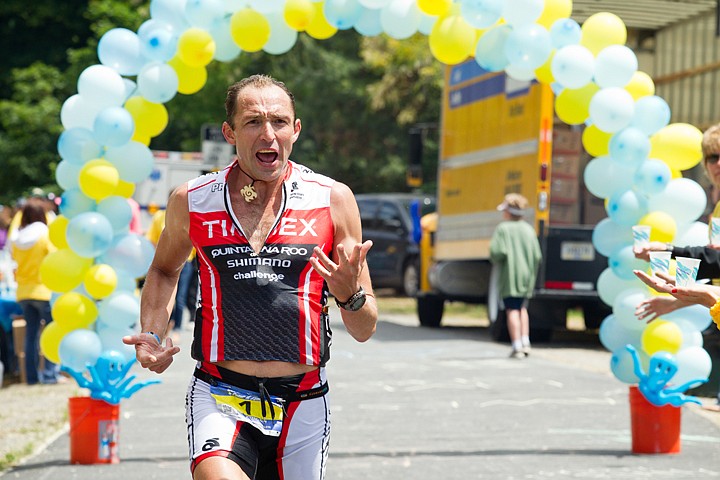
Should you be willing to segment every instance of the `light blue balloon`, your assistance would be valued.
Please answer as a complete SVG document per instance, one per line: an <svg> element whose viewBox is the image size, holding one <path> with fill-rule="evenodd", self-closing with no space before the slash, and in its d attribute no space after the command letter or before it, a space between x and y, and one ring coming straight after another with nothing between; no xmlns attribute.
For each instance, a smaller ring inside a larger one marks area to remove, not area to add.
<svg viewBox="0 0 720 480"><path fill-rule="evenodd" d="M586 47L579 45L568 45L557 50L551 62L551 71L557 83L566 88L573 89L577 89L583 87L592 80L594 72L595 57Z"/></svg>
<svg viewBox="0 0 720 480"><path fill-rule="evenodd" d="M215 20L210 27L209 32L216 44L216 48L213 57L216 60L223 62L229 62L237 58L241 50L232 37L230 26L231 16L224 16Z"/></svg>
<svg viewBox="0 0 720 480"><path fill-rule="evenodd" d="M177 74L173 67L164 62L153 62L145 65L137 76L137 86L141 95L151 102L156 103L165 103L172 99L177 93L179 82Z"/></svg>
<svg viewBox="0 0 720 480"><path fill-rule="evenodd" d="M323 7L323 11L326 19L329 24L341 30L346 30L352 28L359 19L365 9L357 0L325 0Z"/></svg>
<svg viewBox="0 0 720 480"><path fill-rule="evenodd" d="M123 145L115 147L108 147L104 158L115 166L121 179L128 182L137 183L141 182L147 179L153 170L154 164L154 158L151 151L146 145L134 141L130 141Z"/></svg>
<svg viewBox="0 0 720 480"><path fill-rule="evenodd" d="M439 17L425 14L424 12L421 12L421 19L420 23L418 27L418 32L419 32L427 36L429 36L437 21Z"/></svg>
<svg viewBox="0 0 720 480"><path fill-rule="evenodd" d="M534 23L540 16L544 7L544 0L505 0L504 2L502 15L506 23L512 25L514 28L521 27Z"/></svg>
<svg viewBox="0 0 720 480"><path fill-rule="evenodd" d="M599 52L596 57L595 68L595 81L601 88L614 87L623 87L629 83L638 68L638 61L634 52L629 48L623 45L610 45Z"/></svg>
<svg viewBox="0 0 720 480"><path fill-rule="evenodd" d="M648 202L644 196L632 190L627 190L614 193L609 199L606 208L609 217L618 224L627 226L629 227L638 223L641 218L648 213Z"/></svg>
<svg viewBox="0 0 720 480"><path fill-rule="evenodd" d="M98 324L97 327L97 333L102 345L103 351L111 350L119 353L125 362L133 360L136 356L136 352L134 346L124 344L121 337L135 335L136 333L135 328L123 328L117 329Z"/></svg>
<svg viewBox="0 0 720 480"><path fill-rule="evenodd" d="M597 282L597 291L602 301L608 305L613 305L618 296L626 290L633 289L642 288L643 285L639 279L635 278L631 280L620 278L608 267L599 275Z"/></svg>
<svg viewBox="0 0 720 480"><path fill-rule="evenodd" d="M639 346L641 342L642 330L631 330L619 325L614 315L611 314L602 321L599 332L599 339L601 343L608 351L613 352L625 347L627 343L635 346Z"/></svg>
<svg viewBox="0 0 720 480"><path fill-rule="evenodd" d="M559 49L568 45L576 45L580 42L582 33L580 25L575 20L567 18L555 20L550 29L551 42L554 48Z"/></svg>
<svg viewBox="0 0 720 480"><path fill-rule="evenodd" d="M708 308L699 304L695 304L690 306L682 308L668 314L663 315L663 318L669 321L678 322L682 320L692 325L693 328L701 332L705 330L712 325L712 318L710 317Z"/></svg>
<svg viewBox="0 0 720 480"><path fill-rule="evenodd" d="M137 281L135 277L121 268L114 268L117 276L117 282L116 291L125 291L132 292L136 290L137 286Z"/></svg>
<svg viewBox="0 0 720 480"><path fill-rule="evenodd" d="M661 193L649 197L649 204L652 211L660 210L668 214L673 217L678 225L683 224L688 224L698 219L703 213L707 204L707 195L701 186L696 182L688 178L677 178L670 181Z"/></svg>
<svg viewBox="0 0 720 480"><path fill-rule="evenodd" d="M185 19L190 25L207 30L213 23L217 19L222 17L225 12L225 7L222 0L186 0L185 11Z"/></svg>
<svg viewBox="0 0 720 480"><path fill-rule="evenodd" d="M642 131L647 135L651 135L669 124L671 117L671 110L667 103L662 97L654 96L646 96L642 97L635 102L635 112L630 125Z"/></svg>
<svg viewBox="0 0 720 480"><path fill-rule="evenodd" d="M665 162L655 159L648 159L641 164L635 174L634 181L635 189L647 195L654 195L664 191L672 177L671 171Z"/></svg>
<svg viewBox="0 0 720 480"><path fill-rule="evenodd" d="M525 68L510 64L505 69L507 76L515 80L526 82L528 82L535 79L535 70L531 68Z"/></svg>
<svg viewBox="0 0 720 480"><path fill-rule="evenodd" d="M590 102L590 119L596 127L605 132L612 133L616 132L628 126L634 115L634 99L628 91L622 88L616 87L609 87L600 90L594 94Z"/></svg>
<svg viewBox="0 0 720 480"><path fill-rule="evenodd" d="M125 99L123 103L128 99L133 96L136 95L137 91L137 86L136 82L127 78L123 78L123 80L125 87Z"/></svg>
<svg viewBox="0 0 720 480"><path fill-rule="evenodd" d="M264 14L282 12L285 0L249 0L249 6L258 12Z"/></svg>
<svg viewBox="0 0 720 480"><path fill-rule="evenodd" d="M132 218L132 209L126 198L121 196L109 196L97 203L97 213L102 215L110 222L114 234L127 231L130 222Z"/></svg>
<svg viewBox="0 0 720 480"><path fill-rule="evenodd" d="M624 291L617 297L613 305L613 314L618 324L624 328L631 330L637 330L642 332L646 326L646 322L637 318L635 314L636 309L639 304L649 298L649 294L646 288L637 288ZM627 248L632 251L632 246Z"/></svg>
<svg viewBox="0 0 720 480"><path fill-rule="evenodd" d="M416 4L416 0L394 0L381 10L381 24L385 33L391 37L400 40L408 38L417 32L421 17L421 13Z"/></svg>
<svg viewBox="0 0 720 480"><path fill-rule="evenodd" d="M79 76L77 84L78 92L83 98L93 103L104 106L118 106L123 104L124 98L124 83L121 76L113 69L104 65L93 65L86 68Z"/></svg>
<svg viewBox="0 0 720 480"><path fill-rule="evenodd" d="M63 190L67 190L75 188L78 188L79 184L78 179L82 166L71 163L64 159L63 161L59 162L56 168L55 175L56 181Z"/></svg>
<svg viewBox="0 0 720 480"><path fill-rule="evenodd" d="M704 342L702 332L696 328L692 322L679 318L672 321L680 328L681 332L682 344L680 348L682 349L690 347L702 347ZM667 320L667 316L664 314L663 319ZM705 315L709 318L709 313Z"/></svg>
<svg viewBox="0 0 720 480"><path fill-rule="evenodd" d="M359 0L359 3L367 9L380 9L386 6L391 0ZM323 0L312 0L317 3Z"/></svg>
<svg viewBox="0 0 720 480"><path fill-rule="evenodd" d="M60 213L66 217L71 219L80 214L85 212L94 211L96 207L96 202L82 193L78 188L73 188L65 191L62 195L59 207Z"/></svg>
<svg viewBox="0 0 720 480"><path fill-rule="evenodd" d="M94 331L87 329L77 329L67 333L61 340L59 348L59 354L62 365L82 373L89 366L94 366L102 352L102 345L98 336Z"/></svg>
<svg viewBox="0 0 720 480"><path fill-rule="evenodd" d="M130 233L125 234L120 234L115 236L109 249L102 255L98 259L99 263L105 263L111 266L117 270L122 269L135 278L143 277L146 273L154 255L155 250L153 245L148 239L141 235Z"/></svg>
<svg viewBox="0 0 720 480"><path fill-rule="evenodd" d="M674 243L678 245L689 246L704 246L708 244L709 240L709 229L708 224L700 221L678 224L677 227Z"/></svg>
<svg viewBox="0 0 720 480"><path fill-rule="evenodd" d="M583 176L586 188L595 196L601 198L607 198L613 195L615 192L629 190L632 186L636 167L632 165L623 164L614 160L608 156L601 156L593 159L589 162L583 172Z"/></svg>
<svg viewBox="0 0 720 480"><path fill-rule="evenodd" d="M629 384L637 384L640 380L634 372L634 361L632 355L623 347L612 353L610 364L610 368L615 378L624 383Z"/></svg>
<svg viewBox="0 0 720 480"><path fill-rule="evenodd" d="M608 257L620 249L633 243L632 230L626 226L617 224L611 218L604 218L597 223L593 230L592 237L592 242L596 250L601 254Z"/></svg>
<svg viewBox="0 0 720 480"><path fill-rule="evenodd" d="M468 24L478 29L484 29L493 25L499 20L502 15L503 9L503 0L461 0L461 14Z"/></svg>
<svg viewBox="0 0 720 480"><path fill-rule="evenodd" d="M152 19L161 21L170 25L171 25L176 32L182 32L188 29L190 25L186 21L184 8L187 0L152 0L150 3L150 15Z"/></svg>
<svg viewBox="0 0 720 480"><path fill-rule="evenodd" d="M632 245L623 247L613 253L608 259L608 263L613 272L620 278L626 280L632 280L635 276L632 270L645 270L648 264L643 260L635 258Z"/></svg>
<svg viewBox="0 0 720 480"><path fill-rule="evenodd" d="M124 28L115 28L106 32L101 38L98 44L98 56L102 64L112 68L122 75L137 75L142 67L145 61L141 51L140 41L136 33Z"/></svg>
<svg viewBox="0 0 720 480"><path fill-rule="evenodd" d="M100 111L95 120L93 130L95 140L98 144L108 146L120 146L130 141L134 132L134 121L130 113L122 107L107 107Z"/></svg>
<svg viewBox="0 0 720 480"><path fill-rule="evenodd" d="M678 370L672 378L671 382L676 385L681 385L697 379L708 379L712 369L712 359L707 351L703 347L695 346L681 349L676 355L676 359Z"/></svg>
<svg viewBox="0 0 720 480"><path fill-rule="evenodd" d="M66 232L66 236L68 244L73 251L80 256L88 258L94 258L108 250L111 244L113 237L113 229L111 224L105 216L97 212L85 212L74 217L69 221Z"/></svg>
<svg viewBox="0 0 720 480"><path fill-rule="evenodd" d="M636 168L640 166L647 158L651 148L650 140L648 136L640 130L632 127L627 127L612 136L609 143L609 152L612 159L619 162Z"/></svg>
<svg viewBox="0 0 720 480"><path fill-rule="evenodd" d="M547 60L552 50L551 40L548 32L543 26L535 24L515 26L505 42L504 49L505 54L508 60L513 66L524 69L535 69L543 65Z"/></svg>
<svg viewBox="0 0 720 480"><path fill-rule="evenodd" d="M139 321L140 311L140 305L138 299L134 294L124 291L117 291L100 302L98 311L99 317L98 324L105 328L120 329L125 329L129 328Z"/></svg>
<svg viewBox="0 0 720 480"><path fill-rule="evenodd" d="M173 58L177 49L178 37L171 25L161 21L150 19L143 23L138 30L137 34L139 39L142 53L147 59L163 62L165 62Z"/></svg>
<svg viewBox="0 0 720 480"><path fill-rule="evenodd" d="M266 17L271 27L271 32L270 37L262 49L266 52L275 55L279 55L288 52L296 43L298 36L298 32L287 25L282 14L283 13L269 13Z"/></svg>
<svg viewBox="0 0 720 480"><path fill-rule="evenodd" d="M380 35L383 31L383 30L380 20L380 9L368 9L366 8L358 20L354 25L355 30L362 35L370 37ZM436 17L431 17L423 14L420 24L419 30L424 33L423 28L427 23L427 18L432 19L432 24L434 24ZM424 34L429 35L429 32Z"/></svg>
<svg viewBox="0 0 720 480"><path fill-rule="evenodd" d="M513 29L508 25L498 25L487 30L480 38L476 45L475 60L480 66L489 71L502 71L509 63L504 51L505 44Z"/></svg>
<svg viewBox="0 0 720 480"><path fill-rule="evenodd" d="M102 157L102 146L96 142L92 131L81 127L73 127L62 132L59 137L57 146L58 152L62 158L70 163L81 166L90 160Z"/></svg>

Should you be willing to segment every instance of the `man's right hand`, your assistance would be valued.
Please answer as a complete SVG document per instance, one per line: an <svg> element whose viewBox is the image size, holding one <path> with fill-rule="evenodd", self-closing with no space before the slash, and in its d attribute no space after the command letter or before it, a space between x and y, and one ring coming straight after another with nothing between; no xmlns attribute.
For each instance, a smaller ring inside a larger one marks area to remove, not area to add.
<svg viewBox="0 0 720 480"><path fill-rule="evenodd" d="M636 258L649 262L649 252L654 251L667 251L667 244L660 242L654 241L649 243L648 247L641 248L633 247L633 252Z"/></svg>
<svg viewBox="0 0 720 480"><path fill-rule="evenodd" d="M136 357L139 363L142 367L159 374L165 371L173 361L173 356L179 352L180 348L173 345L171 338L166 338L165 342L165 346L160 345L155 337L148 333L141 333L136 335L126 336L122 338L123 343L130 345L134 345L136 350Z"/></svg>

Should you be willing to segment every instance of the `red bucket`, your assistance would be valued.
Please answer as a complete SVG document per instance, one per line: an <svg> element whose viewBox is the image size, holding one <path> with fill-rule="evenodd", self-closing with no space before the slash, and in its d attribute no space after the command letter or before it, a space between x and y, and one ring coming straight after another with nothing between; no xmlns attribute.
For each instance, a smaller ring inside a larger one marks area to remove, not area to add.
<svg viewBox="0 0 720 480"><path fill-rule="evenodd" d="M629 397L631 415L632 453L649 454L672 453L680 453L681 408L670 405L659 407L652 404L646 399L636 386L630 386Z"/></svg>
<svg viewBox="0 0 720 480"><path fill-rule="evenodd" d="M86 397L70 397L69 402L70 446L70 464L81 464L119 463L118 451L119 431L119 405L112 405L104 401Z"/></svg>

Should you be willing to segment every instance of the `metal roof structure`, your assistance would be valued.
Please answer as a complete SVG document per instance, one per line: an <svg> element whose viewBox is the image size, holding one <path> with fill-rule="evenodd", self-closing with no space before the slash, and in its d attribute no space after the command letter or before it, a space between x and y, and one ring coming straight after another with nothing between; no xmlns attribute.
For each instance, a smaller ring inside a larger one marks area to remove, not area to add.
<svg viewBox="0 0 720 480"><path fill-rule="evenodd" d="M628 28L648 30L658 30L679 22L704 14L710 14L715 15L716 0L573 0L572 18L581 24L590 16L599 12L610 12L620 17Z"/></svg>

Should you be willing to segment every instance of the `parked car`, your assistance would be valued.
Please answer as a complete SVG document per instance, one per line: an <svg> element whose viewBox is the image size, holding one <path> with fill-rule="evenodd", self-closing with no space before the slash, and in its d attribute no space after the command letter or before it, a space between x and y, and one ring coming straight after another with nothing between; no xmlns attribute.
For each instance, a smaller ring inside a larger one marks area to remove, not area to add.
<svg viewBox="0 0 720 480"><path fill-rule="evenodd" d="M418 202L421 216L435 211L436 205L435 196L428 194L394 193L380 193L376 194L358 194L356 198L360 211L363 230L363 241L372 240L374 245L368 254L367 260L374 288L395 288L401 295L416 296L419 286L419 232L415 231L413 220L410 210L413 200Z"/></svg>

